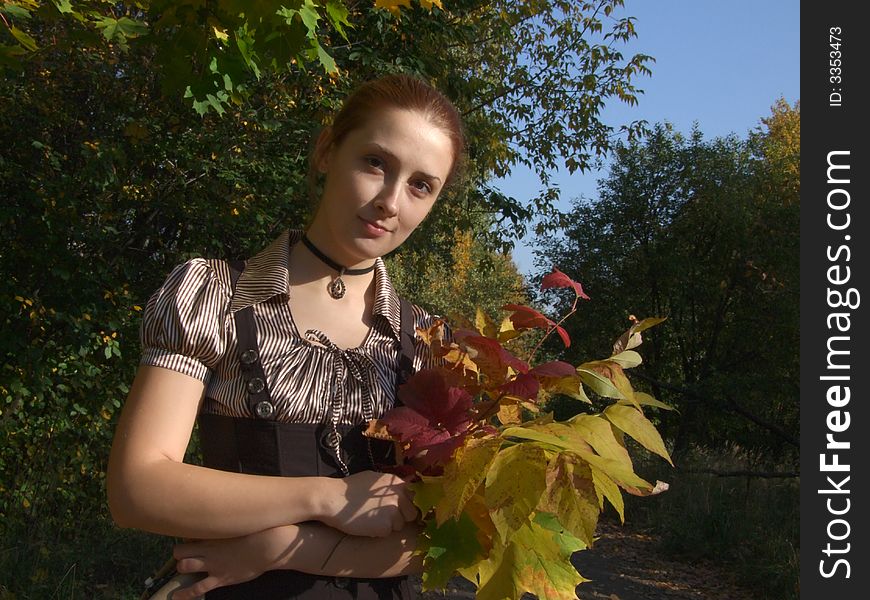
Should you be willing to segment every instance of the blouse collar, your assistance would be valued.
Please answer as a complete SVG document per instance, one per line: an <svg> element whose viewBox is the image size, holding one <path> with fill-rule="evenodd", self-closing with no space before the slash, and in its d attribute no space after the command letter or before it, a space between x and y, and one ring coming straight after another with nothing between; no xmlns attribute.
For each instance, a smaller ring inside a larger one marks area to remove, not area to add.
<svg viewBox="0 0 870 600"><path fill-rule="evenodd" d="M239 279L231 304L231 313L248 306L266 301L277 295L283 294L289 298L289 258L290 248L302 238L303 230L289 230L284 232L266 248L246 262L246 266ZM382 258L377 258L375 265L375 299L373 307L373 315L379 315L387 320L396 340L400 340L400 306L398 296L390 281Z"/></svg>

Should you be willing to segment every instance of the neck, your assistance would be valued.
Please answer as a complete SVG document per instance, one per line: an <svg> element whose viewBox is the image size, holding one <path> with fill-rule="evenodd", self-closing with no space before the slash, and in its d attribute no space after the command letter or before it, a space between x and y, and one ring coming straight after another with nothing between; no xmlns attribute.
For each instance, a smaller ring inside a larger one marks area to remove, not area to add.
<svg viewBox="0 0 870 600"><path fill-rule="evenodd" d="M334 280L340 273L320 259L301 241L292 246L289 257L290 285L303 285L309 283L320 282L325 291L327 284ZM373 284L375 273L373 269L368 273L356 275L343 274L342 279L351 295L363 293ZM363 268L371 266L375 263L377 259L359 262L348 268ZM310 241L322 252L335 262L342 264L320 248L316 241L309 236Z"/></svg>
<svg viewBox="0 0 870 600"><path fill-rule="evenodd" d="M315 217L315 220L305 233L310 241L316 248L321 253L327 257L334 263L346 269L363 269L371 267L377 259L365 258L350 255L326 228L319 226L319 222Z"/></svg>

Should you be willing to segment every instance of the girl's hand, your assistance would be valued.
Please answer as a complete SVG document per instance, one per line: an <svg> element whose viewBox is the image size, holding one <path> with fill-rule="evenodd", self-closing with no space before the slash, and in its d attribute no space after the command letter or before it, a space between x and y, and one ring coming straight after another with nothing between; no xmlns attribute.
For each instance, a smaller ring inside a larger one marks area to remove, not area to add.
<svg viewBox="0 0 870 600"><path fill-rule="evenodd" d="M403 529L407 522L415 521L418 517L418 512L411 500L404 480L395 475L370 471L365 471L340 479L330 480L334 488L325 502L324 514L320 519L323 523L353 536L382 537Z"/></svg>
<svg viewBox="0 0 870 600"><path fill-rule="evenodd" d="M175 546L173 553L178 562L176 567L179 573L205 573L206 577L192 585L174 592L172 600L195 600L209 591L221 587L250 581L266 571L276 568L286 559L286 555L291 551L287 544L287 538L293 535L284 530L295 526L286 526L267 530L241 537L221 540L207 540L180 544Z"/></svg>

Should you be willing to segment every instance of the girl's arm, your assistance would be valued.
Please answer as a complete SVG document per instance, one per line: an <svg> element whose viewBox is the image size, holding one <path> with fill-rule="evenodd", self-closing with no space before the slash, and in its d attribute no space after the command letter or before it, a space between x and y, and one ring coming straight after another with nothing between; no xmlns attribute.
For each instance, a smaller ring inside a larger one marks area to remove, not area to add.
<svg viewBox="0 0 870 600"><path fill-rule="evenodd" d="M175 546L174 555L178 560L177 568L180 573L203 572L205 578L186 588L176 591L172 597L176 600L193 600L213 589L251 580L268 570L289 569L320 575L369 578L389 577L421 572L422 560L414 551L419 528L415 523L385 537L376 539L350 536L315 522L275 528L239 538L188 543Z"/></svg>
<svg viewBox="0 0 870 600"><path fill-rule="evenodd" d="M384 536L401 529L407 521L415 520L417 513L406 492L404 482L396 476L368 471L342 479L318 477L269 477L225 472L182 463L205 387L200 380L163 368L144 366L139 369L117 426L107 473L108 500L112 515L118 525L185 538L231 538L283 525L316 520L353 535Z"/></svg>

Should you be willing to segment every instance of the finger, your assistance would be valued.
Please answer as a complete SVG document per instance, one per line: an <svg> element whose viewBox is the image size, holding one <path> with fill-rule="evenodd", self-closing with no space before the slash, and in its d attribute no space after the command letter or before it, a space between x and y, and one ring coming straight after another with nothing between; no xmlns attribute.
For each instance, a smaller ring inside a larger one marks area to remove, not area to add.
<svg viewBox="0 0 870 600"><path fill-rule="evenodd" d="M172 600L197 600L203 596L208 592L220 586L218 577L208 576L187 587L176 590L171 596Z"/></svg>
<svg viewBox="0 0 870 600"><path fill-rule="evenodd" d="M176 570L180 573L187 573L204 572L208 570L206 567L204 558L199 557L192 558L184 558L179 560L176 566Z"/></svg>
<svg viewBox="0 0 870 600"><path fill-rule="evenodd" d="M398 502L398 506L403 517L404 521L408 522L417 520L419 515L418 510L406 493L399 494Z"/></svg>
<svg viewBox="0 0 870 600"><path fill-rule="evenodd" d="M392 531L396 532L400 531L404 528L406 520L401 512L397 511L393 514L392 523Z"/></svg>

